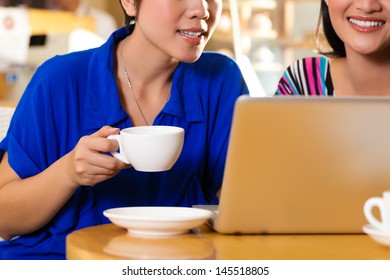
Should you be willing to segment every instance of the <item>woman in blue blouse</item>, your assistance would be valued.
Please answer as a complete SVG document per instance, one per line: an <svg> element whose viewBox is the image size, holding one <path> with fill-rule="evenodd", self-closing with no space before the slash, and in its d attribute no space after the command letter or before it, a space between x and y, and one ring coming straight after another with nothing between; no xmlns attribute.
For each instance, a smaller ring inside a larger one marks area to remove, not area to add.
<svg viewBox="0 0 390 280"><path fill-rule="evenodd" d="M214 31L221 12L221 0L206 1L120 0L126 15L126 26L113 33L106 43L98 48L54 57L39 67L19 102L6 137L0 144L2 158L0 166L0 235L5 241L0 242L0 259L65 259L65 236L76 229L109 222L101 213L107 208L128 206L190 206L194 204L210 204L219 201L216 195L221 185L234 103L238 96L248 93L238 66L230 59L220 54L203 52L205 45ZM173 168L169 171L154 173L139 172L115 159L108 153L118 149L117 142L105 138L109 135L117 134L121 128L141 125L173 125L185 128L185 141L182 153Z"/></svg>

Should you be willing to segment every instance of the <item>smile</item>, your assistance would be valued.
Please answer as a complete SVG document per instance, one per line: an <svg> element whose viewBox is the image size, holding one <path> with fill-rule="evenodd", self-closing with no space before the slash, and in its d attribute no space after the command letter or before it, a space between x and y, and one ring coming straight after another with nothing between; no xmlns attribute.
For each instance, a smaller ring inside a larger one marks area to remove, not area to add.
<svg viewBox="0 0 390 280"><path fill-rule="evenodd" d="M348 21L353 24L362 27L377 27L385 24L384 23L383 21L366 21L360 20L349 18Z"/></svg>
<svg viewBox="0 0 390 280"><path fill-rule="evenodd" d="M186 31L180 31L181 34L188 37L193 38L197 38L201 36L202 34L202 32L198 32Z"/></svg>

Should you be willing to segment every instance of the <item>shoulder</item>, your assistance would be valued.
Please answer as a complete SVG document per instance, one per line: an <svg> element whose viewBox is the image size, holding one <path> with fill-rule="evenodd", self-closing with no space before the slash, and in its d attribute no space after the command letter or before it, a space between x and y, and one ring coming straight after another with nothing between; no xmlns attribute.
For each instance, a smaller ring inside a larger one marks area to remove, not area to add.
<svg viewBox="0 0 390 280"><path fill-rule="evenodd" d="M48 105L48 103L55 103L59 104L65 100L73 97L80 92L84 92L87 87L86 82L88 78L90 66L91 51L83 51L62 55L58 55L46 61L39 66L29 82L27 87L23 94L22 100L25 102L30 102L39 106Z"/></svg>
<svg viewBox="0 0 390 280"><path fill-rule="evenodd" d="M203 83L208 80L213 80L213 84L217 81L222 81L226 84L239 82L243 79L241 71L237 63L231 58L223 54L214 52L204 52L198 60L194 63L190 67L194 69L194 74L196 78L202 80L202 84Z"/></svg>
<svg viewBox="0 0 390 280"><path fill-rule="evenodd" d="M318 56L314 57L307 57L296 60L291 65L287 67L279 82L276 94L315 95L328 95L328 90L332 91L329 79L329 65L330 63L328 58L324 56Z"/></svg>
<svg viewBox="0 0 390 280"><path fill-rule="evenodd" d="M299 70L309 71L313 69L318 69L322 70L326 69L329 65L329 60L327 57L323 56L318 56L314 57L307 57L299 59L293 62L287 69L288 70L295 71L295 72Z"/></svg>
<svg viewBox="0 0 390 280"><path fill-rule="evenodd" d="M44 62L38 67L36 72L34 76L38 76L42 78L49 79L55 77L57 81L63 79L67 75L71 75L73 76L83 72L85 73L85 69L87 68L92 54L92 50L83 51L77 52L61 55L57 55L51 58Z"/></svg>
<svg viewBox="0 0 390 280"><path fill-rule="evenodd" d="M73 54L59 55L47 60L38 67L28 84L23 94L23 100L28 100L40 106L43 105L37 100L47 100L57 100L73 94L75 87L80 88L83 84L87 76L86 69L88 69L88 64L89 56L85 56L85 54L77 53L71 53Z"/></svg>
<svg viewBox="0 0 390 280"><path fill-rule="evenodd" d="M329 61L327 57L321 56L315 57L307 57L299 59L293 62L286 70L284 74L285 77L289 77L289 79L296 80L309 80L318 79L320 76L323 80L327 74L329 66Z"/></svg>
<svg viewBox="0 0 390 280"><path fill-rule="evenodd" d="M204 52L200 57L195 63L198 67L211 68L215 69L216 68L230 70L237 70L238 66L236 62L230 57L226 55L220 53L214 52Z"/></svg>

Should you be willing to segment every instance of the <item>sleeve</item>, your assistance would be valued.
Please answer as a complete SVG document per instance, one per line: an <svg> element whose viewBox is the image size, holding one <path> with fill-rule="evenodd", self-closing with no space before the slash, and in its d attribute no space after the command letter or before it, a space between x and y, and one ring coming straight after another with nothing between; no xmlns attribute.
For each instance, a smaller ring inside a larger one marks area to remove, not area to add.
<svg viewBox="0 0 390 280"><path fill-rule="evenodd" d="M0 148L3 152L7 150L9 163L20 178L25 178L33 176L41 172L45 169L61 156L58 145L58 130L62 128L58 124L59 114L55 112L59 109L53 105L57 102L52 100L56 95L56 87L60 86L57 81L49 72L53 71L52 67L40 67L34 75L26 89L13 115L7 135L0 144Z"/></svg>
<svg viewBox="0 0 390 280"><path fill-rule="evenodd" d="M304 73L301 72L301 65L303 64L303 60L298 60L286 68L277 86L276 96L277 95L304 95L304 91L302 83L302 79L304 78Z"/></svg>
<svg viewBox="0 0 390 280"><path fill-rule="evenodd" d="M297 60L288 67L285 70L277 86L275 95L303 95L307 96L316 95L328 95L327 90L326 80L328 72L328 61L326 57L320 56L322 57L309 57Z"/></svg>

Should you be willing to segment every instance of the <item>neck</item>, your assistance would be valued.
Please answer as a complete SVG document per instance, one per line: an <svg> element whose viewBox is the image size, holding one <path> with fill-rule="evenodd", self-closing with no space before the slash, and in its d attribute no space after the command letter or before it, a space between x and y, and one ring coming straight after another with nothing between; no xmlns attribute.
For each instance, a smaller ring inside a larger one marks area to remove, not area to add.
<svg viewBox="0 0 390 280"><path fill-rule="evenodd" d="M171 85L173 72L175 68L172 68L171 64L165 65L142 59L140 63L139 57L144 57L140 54L136 59L130 44L131 36L120 42L117 51L117 70L118 83L121 101L123 106L135 125L149 125L153 124L155 118L170 98Z"/></svg>
<svg viewBox="0 0 390 280"><path fill-rule="evenodd" d="M179 63L178 61L168 56L164 53L154 47L150 47L150 42L145 42L144 36L139 36L136 29L126 40L126 42L123 48L123 60L133 80L140 81L141 84L146 85L159 81L163 84L167 81L170 81L173 73Z"/></svg>
<svg viewBox="0 0 390 280"><path fill-rule="evenodd" d="M334 67L335 71L332 71L332 76L333 80L340 81L335 83L335 90L338 96L390 96L390 60L372 56L367 56L348 54L348 59L344 58L335 60Z"/></svg>

